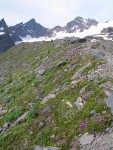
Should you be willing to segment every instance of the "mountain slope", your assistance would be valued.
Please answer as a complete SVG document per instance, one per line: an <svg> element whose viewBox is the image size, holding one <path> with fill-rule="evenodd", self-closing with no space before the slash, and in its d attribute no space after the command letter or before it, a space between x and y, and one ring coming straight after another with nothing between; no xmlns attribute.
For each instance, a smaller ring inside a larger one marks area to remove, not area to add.
<svg viewBox="0 0 113 150"><path fill-rule="evenodd" d="M96 142L101 142L99 143L103 148L101 138L106 132L108 136L111 131L113 117L112 119L113 107L112 101L113 81L113 57L113 41L105 41L101 38L96 37L94 42L94 37L90 37L87 39L82 39L82 40L70 38L46 42L23 43L15 46L6 52L0 55L0 136L0 149L14 149L31 150L31 149L38 150L45 149L56 150L58 149L52 147L57 147L61 150L81 149L86 146L87 147L93 146L89 149L93 150ZM108 150L111 146L108 141L107 148ZM111 142L113 139L107 139ZM96 149L99 150L99 145Z"/></svg>

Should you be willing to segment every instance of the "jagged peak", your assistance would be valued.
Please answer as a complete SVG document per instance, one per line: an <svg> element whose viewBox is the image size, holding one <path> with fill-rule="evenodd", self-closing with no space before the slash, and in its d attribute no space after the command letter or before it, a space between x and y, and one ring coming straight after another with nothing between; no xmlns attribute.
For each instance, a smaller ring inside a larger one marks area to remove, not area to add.
<svg viewBox="0 0 113 150"><path fill-rule="evenodd" d="M36 25L36 20L33 18L31 19L27 22L25 23L35 23Z"/></svg>
<svg viewBox="0 0 113 150"><path fill-rule="evenodd" d="M77 16L77 18L76 16L74 20L82 20L84 19L80 16Z"/></svg>

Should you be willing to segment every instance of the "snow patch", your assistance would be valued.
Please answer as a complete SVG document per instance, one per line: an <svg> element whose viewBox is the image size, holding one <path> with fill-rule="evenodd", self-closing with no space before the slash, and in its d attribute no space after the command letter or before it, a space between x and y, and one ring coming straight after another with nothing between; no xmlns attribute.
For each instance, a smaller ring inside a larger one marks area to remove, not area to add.
<svg viewBox="0 0 113 150"><path fill-rule="evenodd" d="M1 26L0 30L4 30L3 26L2 28Z"/></svg>
<svg viewBox="0 0 113 150"><path fill-rule="evenodd" d="M4 32L0 32L0 35L6 34Z"/></svg>

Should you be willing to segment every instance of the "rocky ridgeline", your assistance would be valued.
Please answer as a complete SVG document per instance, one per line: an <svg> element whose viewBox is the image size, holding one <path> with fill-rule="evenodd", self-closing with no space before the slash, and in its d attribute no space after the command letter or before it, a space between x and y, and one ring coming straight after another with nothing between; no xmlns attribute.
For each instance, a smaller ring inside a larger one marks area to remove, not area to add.
<svg viewBox="0 0 113 150"><path fill-rule="evenodd" d="M69 38L49 42L27 43L21 44L14 47L5 53L0 55L0 122L0 149L18 149L51 150L96 150L94 149L100 150L105 149L109 150L113 148L113 127L112 129L113 121L113 100L113 67L112 69L113 64L112 59L113 55L113 45L112 41L105 41L100 38L96 38L92 43L92 37L88 37L87 39Z"/></svg>

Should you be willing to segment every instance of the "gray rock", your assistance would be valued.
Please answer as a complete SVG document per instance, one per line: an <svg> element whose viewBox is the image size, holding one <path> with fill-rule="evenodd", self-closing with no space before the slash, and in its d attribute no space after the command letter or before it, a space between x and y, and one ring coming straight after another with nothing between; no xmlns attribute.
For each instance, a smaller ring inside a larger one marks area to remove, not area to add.
<svg viewBox="0 0 113 150"><path fill-rule="evenodd" d="M93 58L95 59L99 59L104 57L105 55L106 54L101 51L96 51L95 53L94 51Z"/></svg>
<svg viewBox="0 0 113 150"><path fill-rule="evenodd" d="M111 94L106 101L108 107L111 108L112 113L113 115L113 94Z"/></svg>
<svg viewBox="0 0 113 150"><path fill-rule="evenodd" d="M79 94L80 92L81 95L85 93L86 89L87 86L85 86L80 90Z"/></svg>
<svg viewBox="0 0 113 150"><path fill-rule="evenodd" d="M28 112L26 112L26 113L19 117L12 125L12 127L26 121Z"/></svg>
<svg viewBox="0 0 113 150"><path fill-rule="evenodd" d="M33 105L37 104L35 103L29 103L28 105L29 107L33 107Z"/></svg>
<svg viewBox="0 0 113 150"><path fill-rule="evenodd" d="M94 82L94 84L99 85L99 81L95 79Z"/></svg>
<svg viewBox="0 0 113 150"><path fill-rule="evenodd" d="M70 44L74 44L78 43L78 39L80 38L77 37L75 37L70 40Z"/></svg>
<svg viewBox="0 0 113 150"><path fill-rule="evenodd" d="M79 96L76 101L75 103L74 101L74 104L77 108L79 111L82 107L83 109L83 101Z"/></svg>
<svg viewBox="0 0 113 150"><path fill-rule="evenodd" d="M6 109L1 107L0 110L0 115L2 115L8 112L7 111Z"/></svg>
<svg viewBox="0 0 113 150"><path fill-rule="evenodd" d="M48 100L53 99L57 96L54 94L50 94L46 97L45 97L41 103L43 104L47 103Z"/></svg>
<svg viewBox="0 0 113 150"><path fill-rule="evenodd" d="M36 96L36 100L40 99L40 97L38 96Z"/></svg>
<svg viewBox="0 0 113 150"><path fill-rule="evenodd" d="M96 113L96 110L91 110L93 111L90 111L91 116L92 115Z"/></svg>
<svg viewBox="0 0 113 150"><path fill-rule="evenodd" d="M57 66L57 67L61 67L66 65L66 61L62 61L58 63Z"/></svg>
<svg viewBox="0 0 113 150"><path fill-rule="evenodd" d="M77 65L77 64L72 65L74 66L69 67L69 71L72 71L76 69Z"/></svg>
<svg viewBox="0 0 113 150"><path fill-rule="evenodd" d="M5 123L3 126L4 129L8 129L10 127L10 123L8 122L9 123Z"/></svg>
<svg viewBox="0 0 113 150"><path fill-rule="evenodd" d="M44 123L42 122L39 123L39 128L43 128L44 127Z"/></svg>
<svg viewBox="0 0 113 150"><path fill-rule="evenodd" d="M88 68L92 66L92 64L90 62L84 66L80 69L79 68L78 73L77 71L71 79L74 80L75 80L79 78L83 75L83 71Z"/></svg>
<svg viewBox="0 0 113 150"><path fill-rule="evenodd" d="M101 135L97 135L93 141L92 143L91 141L91 144L84 145L81 149L82 150L90 150L88 149L93 150L113 150L113 132L109 133Z"/></svg>
<svg viewBox="0 0 113 150"><path fill-rule="evenodd" d="M38 74L40 75L44 75L45 73L45 69L40 69L42 70L38 70Z"/></svg>
<svg viewBox="0 0 113 150"><path fill-rule="evenodd" d="M64 140L59 140L56 144L56 146L59 146L66 145L67 141L66 139L62 139Z"/></svg>
<svg viewBox="0 0 113 150"><path fill-rule="evenodd" d="M33 135L33 131L32 131L28 134Z"/></svg>
<svg viewBox="0 0 113 150"><path fill-rule="evenodd" d="M49 147L51 146L47 147L37 146L35 146L34 150L60 150L59 148L53 147Z"/></svg>
<svg viewBox="0 0 113 150"><path fill-rule="evenodd" d="M92 143L94 139L94 135L93 135L86 133L85 134L84 133L80 139L79 139L81 146L88 145L86 144L91 144Z"/></svg>

